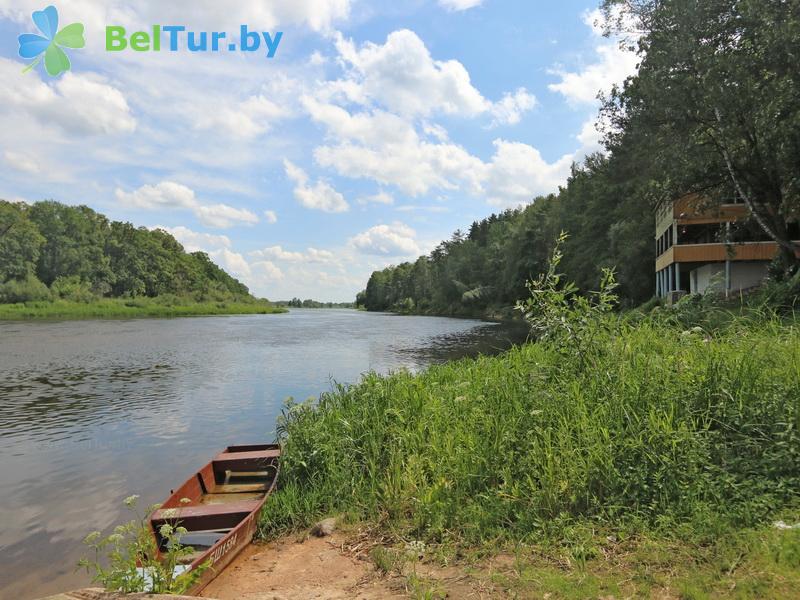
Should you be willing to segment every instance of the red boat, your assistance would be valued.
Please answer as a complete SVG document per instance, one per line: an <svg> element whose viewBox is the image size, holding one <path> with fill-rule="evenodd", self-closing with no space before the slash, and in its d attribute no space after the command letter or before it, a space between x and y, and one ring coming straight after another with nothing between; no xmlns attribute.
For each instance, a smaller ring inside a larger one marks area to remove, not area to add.
<svg viewBox="0 0 800 600"><path fill-rule="evenodd" d="M161 537L159 530L163 524L184 527L189 531L181 537L180 545L193 547L194 552L184 559L181 571L186 573L208 563L209 567L203 571L188 593L196 594L211 582L253 538L261 509L276 485L279 471L280 445L243 445L228 447L172 493L166 501L149 518L160 554L167 551L166 540Z"/></svg>

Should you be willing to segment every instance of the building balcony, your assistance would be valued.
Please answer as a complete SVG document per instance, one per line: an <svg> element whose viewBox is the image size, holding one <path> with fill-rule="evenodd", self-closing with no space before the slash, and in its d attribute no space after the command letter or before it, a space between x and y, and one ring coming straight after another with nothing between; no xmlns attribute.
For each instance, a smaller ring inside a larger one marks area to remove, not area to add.
<svg viewBox="0 0 800 600"><path fill-rule="evenodd" d="M778 254L778 243L771 242L745 242L728 244L720 243L673 245L657 257L655 269L657 273L673 263L695 263L735 261L770 261Z"/></svg>

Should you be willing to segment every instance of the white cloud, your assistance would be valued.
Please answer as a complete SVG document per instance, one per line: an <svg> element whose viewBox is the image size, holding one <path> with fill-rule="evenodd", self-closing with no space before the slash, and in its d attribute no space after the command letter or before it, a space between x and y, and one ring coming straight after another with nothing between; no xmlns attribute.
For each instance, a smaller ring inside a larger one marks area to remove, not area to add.
<svg viewBox="0 0 800 600"><path fill-rule="evenodd" d="M277 223L278 220L276 212L272 210L264 210L263 214L268 224L273 224Z"/></svg>
<svg viewBox="0 0 800 600"><path fill-rule="evenodd" d="M412 31L404 29L390 33L384 45L368 42L358 49L352 40L347 40L341 37L337 40L337 48L344 64L350 67L350 73L361 85L366 95L377 100L394 112L405 115L427 115L434 111L469 116L476 115L487 110L487 102L476 88L472 86L468 72L459 61L434 61L421 39Z"/></svg>
<svg viewBox="0 0 800 600"><path fill-rule="evenodd" d="M193 190L184 185L164 180L156 185L144 185L132 192L127 193L119 188L114 192L118 200L130 206L146 210L177 208L194 209L198 204Z"/></svg>
<svg viewBox="0 0 800 600"><path fill-rule="evenodd" d="M251 139L270 130L274 123L290 115L291 111L287 107L279 105L262 95L254 95L233 106L222 105L213 110L205 110L199 111L194 120L194 126L198 129L205 129L220 130L233 137L244 139Z"/></svg>
<svg viewBox="0 0 800 600"><path fill-rule="evenodd" d="M384 185L395 185L404 193L414 196L426 193L432 188L456 189L463 186L474 191L480 190L479 180L482 175L482 162L454 143L438 143L421 140L413 126L395 115L380 111L351 114L343 108L306 99L305 103L312 118L325 125L332 140L338 141L337 145L325 145L317 147L314 152L315 161L325 168L332 168L342 175L353 178L370 178Z"/></svg>
<svg viewBox="0 0 800 600"><path fill-rule="evenodd" d="M172 235L176 240L182 244L187 252L193 252L198 251L211 252L231 247L231 240L226 236L193 231L185 226L170 227L160 226L156 226L151 229L161 229Z"/></svg>
<svg viewBox="0 0 800 600"><path fill-rule="evenodd" d="M196 198L193 190L181 184L169 181L163 181L155 185L144 185L131 192L126 192L119 188L115 190L116 199L125 205L146 210L182 209L192 211L203 224L213 227L222 228L228 228L238 224L253 224L258 222L258 217L249 210L236 208L223 204L206 205L199 202Z"/></svg>
<svg viewBox="0 0 800 600"><path fill-rule="evenodd" d="M68 133L84 135L129 133L136 129L136 123L123 93L101 77L92 73L78 75L68 72L51 84L44 83L35 70L22 77L20 63L0 57L0 79L8 83L0 87L0 113L26 113L44 125L52 125Z"/></svg>
<svg viewBox="0 0 800 600"><path fill-rule="evenodd" d="M449 10L456 11L461 11L482 5L483 0L438 0L439 5Z"/></svg>
<svg viewBox="0 0 800 600"><path fill-rule="evenodd" d="M508 94L498 103L494 103L484 97L472 84L467 69L457 60L435 61L426 46L415 32L404 29L390 33L383 45L368 42L357 48L354 42L339 35L336 42L340 62L347 70L347 79L327 86L324 91L328 96L320 99L331 100L338 94L344 95L347 100L365 105L372 101L386 107L389 111L407 117L427 116L437 113L467 117L490 114L500 123L513 124L519 122L522 113L533 108L536 99L522 88L512 95Z"/></svg>
<svg viewBox="0 0 800 600"><path fill-rule="evenodd" d="M223 204L216 204L212 205L199 205L194 208L194 212L198 219L204 224L211 227L222 228L229 228L239 224L254 224L259 222L257 215L246 209L239 209Z"/></svg>
<svg viewBox="0 0 800 600"><path fill-rule="evenodd" d="M325 263L334 261L335 257L332 252L309 247L305 253L285 250L279 245L269 247L248 253L254 258L271 259L285 262L300 263Z"/></svg>
<svg viewBox="0 0 800 600"><path fill-rule="evenodd" d="M334 254L330 251L318 249L312 247L308 247L306 253L307 261L314 263L320 263L333 262L335 258Z"/></svg>
<svg viewBox="0 0 800 600"><path fill-rule="evenodd" d="M8 150L4 152L4 159L13 169L23 172L33 174L39 173L41 169L37 161L32 156L22 153Z"/></svg>
<svg viewBox="0 0 800 600"><path fill-rule="evenodd" d="M328 61L327 57L322 54L322 53L318 51L314 51L308 60L309 64L313 66L320 66L326 64Z"/></svg>
<svg viewBox="0 0 800 600"><path fill-rule="evenodd" d="M614 84L621 84L627 77L636 73L639 59L635 53L620 48L619 40L602 38L602 29L597 25L602 16L598 8L583 15L584 24L592 28L593 34L601 40L595 47L596 56L595 61L583 66L580 71L568 71L561 67L552 68L551 73L560 77L560 82L548 85L548 89L561 94L573 105L595 103L599 92L608 93Z"/></svg>
<svg viewBox="0 0 800 600"><path fill-rule="evenodd" d="M392 195L382 190L377 193L369 196L365 196L358 199L358 204L364 205L372 203L376 204L391 205L394 203L394 199Z"/></svg>
<svg viewBox="0 0 800 600"><path fill-rule="evenodd" d="M209 253L210 258L235 277L242 279L250 277L253 273L250 265L242 255L226 248L222 248Z"/></svg>
<svg viewBox="0 0 800 600"><path fill-rule="evenodd" d="M313 186L309 185L308 177L306 173L288 160L284 160L284 166L287 177L295 183L294 195L300 204L309 209L332 213L340 213L350 209L342 194L337 191L328 183L319 179Z"/></svg>
<svg viewBox="0 0 800 600"><path fill-rule="evenodd" d="M425 122L427 123L423 123L423 132L424 134L433 138L438 141L443 142L449 141L449 135L446 129L438 124Z"/></svg>
<svg viewBox="0 0 800 600"><path fill-rule="evenodd" d="M284 250L280 245L276 245L252 252L249 254L254 257L265 258L270 258L290 262L302 262L304 258L302 252L293 252Z"/></svg>
<svg viewBox="0 0 800 600"><path fill-rule="evenodd" d="M259 280L264 280L270 282L281 281L284 277L282 270L270 261L258 261L251 264L252 271Z"/></svg>
<svg viewBox="0 0 800 600"><path fill-rule="evenodd" d="M506 93L503 98L492 106L491 112L494 117L493 125L513 125L519 123L523 113L533 109L536 105L536 98L524 88L519 88L514 94Z"/></svg>
<svg viewBox="0 0 800 600"><path fill-rule="evenodd" d="M364 254L387 256L402 256L407 257L420 255L420 248L415 239L416 235L415 231L401 222L396 222L389 225L383 224L375 226L351 238L348 243L358 251Z"/></svg>
<svg viewBox="0 0 800 600"><path fill-rule="evenodd" d="M553 163L547 163L537 149L526 144L499 139L494 141L495 153L488 167L488 174L485 184L487 198L489 203L498 206L513 206L528 203L537 195L553 192L566 180L571 166L576 157L572 154L566 155Z"/></svg>

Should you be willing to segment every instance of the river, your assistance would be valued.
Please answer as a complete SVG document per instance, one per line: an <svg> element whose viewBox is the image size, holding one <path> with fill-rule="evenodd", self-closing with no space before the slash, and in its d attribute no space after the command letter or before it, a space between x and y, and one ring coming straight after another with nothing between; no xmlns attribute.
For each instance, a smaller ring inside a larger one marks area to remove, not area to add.
<svg viewBox="0 0 800 600"><path fill-rule="evenodd" d="M0 599L24 600L88 584L87 574L75 571L75 564L84 552L80 540L93 529L104 529L129 519L121 500L138 493L142 506L163 500L169 491L228 444L274 440L275 421L287 396L305 400L331 388L332 382L353 383L366 371L418 370L436 362L483 353L496 353L525 338L518 329L470 320L405 316L347 310L294 310L287 314L189 318L0 323Z"/></svg>

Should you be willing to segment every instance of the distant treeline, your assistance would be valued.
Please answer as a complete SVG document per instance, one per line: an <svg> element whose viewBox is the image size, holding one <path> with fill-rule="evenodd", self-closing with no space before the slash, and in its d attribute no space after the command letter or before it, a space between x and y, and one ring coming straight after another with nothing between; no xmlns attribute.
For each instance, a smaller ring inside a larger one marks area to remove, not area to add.
<svg viewBox="0 0 800 600"><path fill-rule="evenodd" d="M252 300L247 287L229 275L211 261L207 254L200 252L188 253L168 232L133 226L129 223L113 221L85 206L69 206L53 201L42 201L31 205L0 200L0 303L7 303L57 299L88 302L101 297L155 297L169 294L190 297L197 301Z"/></svg>
<svg viewBox="0 0 800 600"><path fill-rule="evenodd" d="M575 167L567 185L558 194L539 198L524 208L506 211L473 223L467 232L456 231L450 239L441 243L430 255L373 273L364 292L358 294L357 303L371 310L389 310L443 314L479 314L509 306L526 295L526 282L545 269L554 241L562 229L571 233L563 248L565 255L561 265L563 271L585 291L599 280L602 267L616 265L621 297L629 304L637 304L649 299L653 292L652 276L655 253L653 242L653 216L649 207L627 182L615 180L607 158L595 154L582 167Z"/></svg>
<svg viewBox="0 0 800 600"><path fill-rule="evenodd" d="M307 308L354 308L355 304L352 302L323 302L310 299L301 300L295 297L291 300L276 301L271 304L282 307Z"/></svg>
<svg viewBox="0 0 800 600"><path fill-rule="evenodd" d="M715 0L689 3L678 0L603 0L605 27L639 52L639 71L602 100L601 118L606 154L589 156L582 165L575 166L567 184L554 195L532 199L532 204L473 223L468 232L457 231L450 240L441 243L430 255L373 273L356 302L368 309L459 314L491 312L492 307L509 306L526 295L525 282L542 271L557 234L562 230L570 234L560 269L585 292L591 288L603 267L616 268L622 302L637 305L654 294L654 208L688 193L698 193L712 204L738 199L746 204L755 226L781 249L771 273L783 279L797 271L800 248L789 238L800 213L800 73L793 59L800 30L799 1Z"/></svg>

